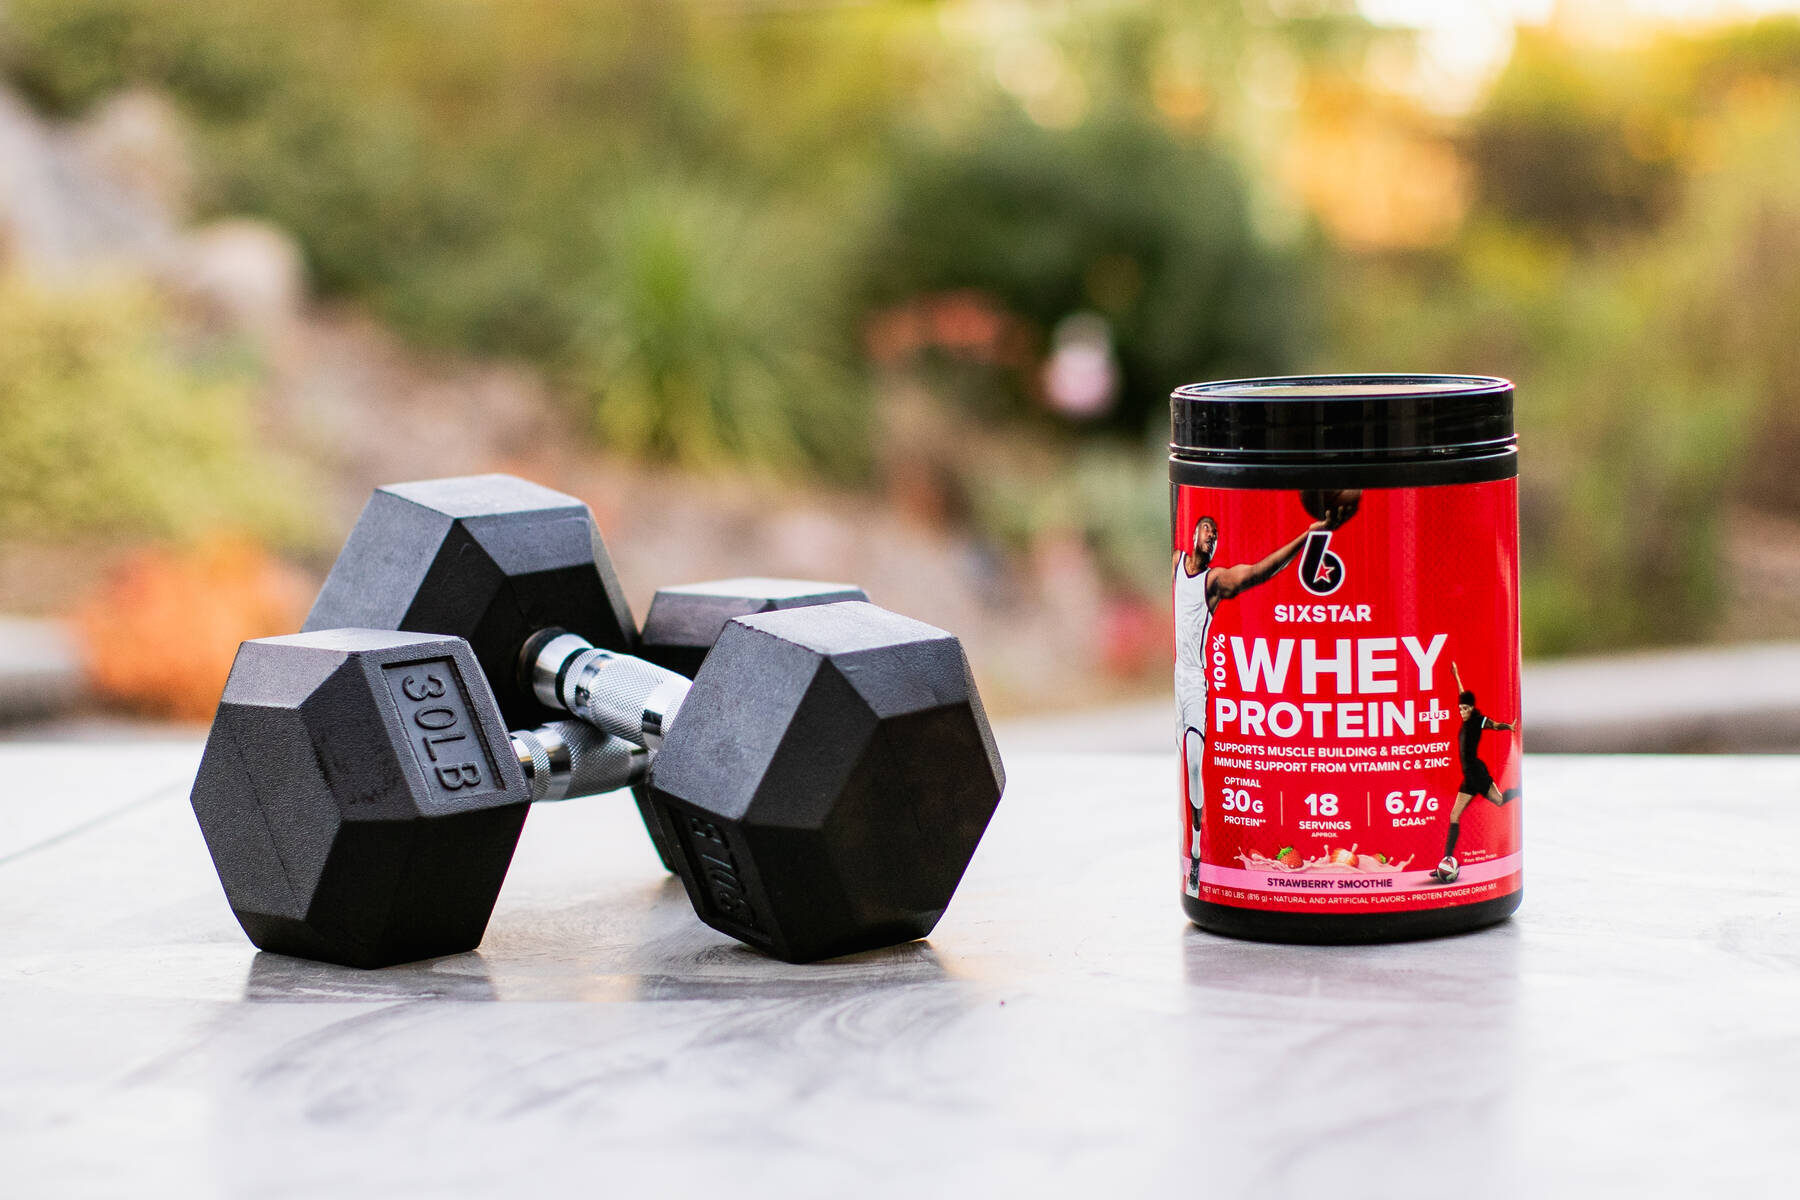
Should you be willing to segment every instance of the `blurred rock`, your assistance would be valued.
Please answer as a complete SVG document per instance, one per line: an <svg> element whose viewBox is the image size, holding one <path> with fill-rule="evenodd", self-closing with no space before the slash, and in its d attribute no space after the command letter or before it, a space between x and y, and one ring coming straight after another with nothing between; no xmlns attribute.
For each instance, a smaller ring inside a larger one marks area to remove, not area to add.
<svg viewBox="0 0 1800 1200"><path fill-rule="evenodd" d="M103 107L88 125L58 126L34 114L13 92L0 87L0 244L6 265L51 280L101 270L138 268L161 261L169 252L176 225L169 206L171 192L186 185L173 182L187 170L172 129L173 114L158 115L156 103L140 96ZM173 157L159 166L148 161L161 154Z"/></svg>
<svg viewBox="0 0 1800 1200"><path fill-rule="evenodd" d="M529 475L545 454L591 453L586 435L555 402L540 374L514 364L483 362L412 350L375 322L353 311L311 308L293 330L262 403L269 438L330 476L334 487L314 499L327 523L347 529L374 486L395 481L500 470Z"/></svg>
<svg viewBox="0 0 1800 1200"><path fill-rule="evenodd" d="M1773 639L1800 640L1800 520L1791 515L1738 506L1728 510L1722 523L1725 594L1722 619L1715 635L1723 642L1742 642Z"/></svg>
<svg viewBox="0 0 1800 1200"><path fill-rule="evenodd" d="M172 227L184 223L190 212L193 169L186 128L180 114L166 97L144 89L131 89L107 98L69 132L73 145L102 178L143 211L160 213L164 222Z"/></svg>
<svg viewBox="0 0 1800 1200"><path fill-rule="evenodd" d="M0 241L6 266L52 281L101 272L144 276L156 281L207 328L250 336L270 349L283 350L302 309L306 291L303 255L290 235L267 223L246 218L225 219L192 231L183 231L192 185L192 168L181 117L164 97L136 89L108 98L80 123L63 125L36 115L14 94L0 87Z"/></svg>
<svg viewBox="0 0 1800 1200"><path fill-rule="evenodd" d="M879 388L878 427L876 449L879 478L889 504L912 519L927 526L948 527L961 523L968 515L969 501L957 471L967 452L966 448L972 432L966 422L927 389L901 376L896 376Z"/></svg>
<svg viewBox="0 0 1800 1200"><path fill-rule="evenodd" d="M775 515L769 523L764 542L770 554L773 574L804 578L830 578L834 569L855 557L856 531L825 511L801 509Z"/></svg>
<svg viewBox="0 0 1800 1200"><path fill-rule="evenodd" d="M288 350L296 322L300 320L306 295L304 258L294 238L270 223L248 218L229 218L199 228L178 240L159 274L164 285L209 324L248 335L273 349Z"/></svg>
<svg viewBox="0 0 1800 1200"><path fill-rule="evenodd" d="M83 695L83 675L77 639L63 623L53 621L0 616L0 723L51 716L73 708Z"/></svg>
<svg viewBox="0 0 1800 1200"><path fill-rule="evenodd" d="M1800 643L1768 643L1654 651L1529 663L1524 675L1525 744L1538 752L1793 752L1800 749Z"/></svg>

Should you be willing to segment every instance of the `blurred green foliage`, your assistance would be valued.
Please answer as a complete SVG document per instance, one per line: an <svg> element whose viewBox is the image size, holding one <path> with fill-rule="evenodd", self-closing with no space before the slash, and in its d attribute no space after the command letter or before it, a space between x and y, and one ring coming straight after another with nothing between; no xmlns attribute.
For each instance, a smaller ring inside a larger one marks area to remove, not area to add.
<svg viewBox="0 0 1800 1200"><path fill-rule="evenodd" d="M1107 319L1123 379L1110 422L1134 435L1165 418L1168 391L1175 383L1196 378L1268 374L1293 361L1301 342L1306 293L1298 257L1268 247L1253 229L1239 165L1214 138L1178 135L1144 108L1120 105L1067 130L1045 129L1007 106L955 138L910 145L896 160L891 218L872 281L889 304L920 293L975 289L1043 332L1073 312L1091 311Z"/></svg>
<svg viewBox="0 0 1800 1200"><path fill-rule="evenodd" d="M810 462L857 474L867 466L868 436L860 407L846 401L858 388L841 352L787 336L796 320L813 329L831 329L834 279L828 229L804 212L751 212L728 192L687 181L658 180L631 191L595 216L604 268L574 331L573 346L590 392L599 397L598 426L608 444L701 468L737 461L774 465Z"/></svg>
<svg viewBox="0 0 1800 1200"><path fill-rule="evenodd" d="M1167 389L1188 379L1297 369L1486 371L1519 380L1529 649L1555 652L1705 636L1719 594L1720 515L1737 499L1800 512L1800 158L1800 22L1773 21L1599 49L1548 31L1524 32L1502 77L1444 139L1469 174L1471 205L1452 242L1427 249L1336 249L1279 194L1281 133L1318 78L1346 90L1383 39L1345 0L1004 6L899 0L797 7L676 0L8 0L0 24L0 68L42 109L72 116L125 85L149 85L174 96L195 123L204 210L260 214L295 232L321 289L358 300L417 342L532 360L589 411L602 444L700 469L728 462L859 481L878 459L880 379L865 353L883 316L950 295L1012 336L1006 352L928 378L949 404L1043 444L1068 467L1052 476L965 464L975 522L998 543L1022 546L1052 527L1085 534L1111 583L1160 597L1166 513L1157 443ZM235 391L158 345L142 302L108 294L84 327L79 300L19 299L0 449L19 464L0 485L8 529L40 522L178 524L204 504L171 492L234 476L253 455ZM1055 324L1081 310L1106 318L1123 380L1117 409L1089 427L1058 419L1041 405L1036 370ZM80 431L101 423L145 449L133 463L115 462ZM69 393L84 396L98 422L33 410ZM52 349L70 338L90 347L77 374ZM76 495L81 472L108 483Z"/></svg>
<svg viewBox="0 0 1800 1200"><path fill-rule="evenodd" d="M292 540L305 526L291 499L299 489L270 487L283 470L259 450L252 426L246 373L226 363L195 362L171 336L169 325L153 299L138 287L101 285L50 291L0 275L0 531L17 538L54 539L84 533L188 537L227 527Z"/></svg>
<svg viewBox="0 0 1800 1200"><path fill-rule="evenodd" d="M1457 362L1514 378L1519 385L1526 646L1539 655L1704 637L1718 609L1722 585L1722 518L1733 497L1792 504L1800 488L1781 491L1800 443L1800 338L1800 162L1800 23L1777 22L1710 38L1668 39L1629 55L1601 58L1546 39L1528 40L1470 126L1477 148L1504 140L1531 149L1526 159L1482 157L1478 207L1455 245L1421 258L1343 263L1330 363L1352 369L1430 368Z"/></svg>
<svg viewBox="0 0 1800 1200"><path fill-rule="evenodd" d="M295 233L323 290L357 297L414 340L535 360L592 403L600 433L621 446L699 465L728 455L776 468L853 476L867 464L867 400L847 298L859 287L851 256L862 234L852 200L871 166L874 138L894 121L916 6L895 4L783 17L715 5L563 0L330 0L298 7L278 0L23 0L7 5L3 54L9 77L49 111L73 114L124 84L148 84L171 93L197 123L206 209L264 215Z"/></svg>
<svg viewBox="0 0 1800 1200"><path fill-rule="evenodd" d="M1345 305L1342 361L1352 369L1391 369L1393 363L1442 362L1453 349L1516 381L1522 458L1521 511L1526 648L1535 654L1680 640L1700 632L1718 596L1718 519L1742 432L1746 394L1739 381L1703 373L1665 333L1678 316L1654 271L1600 272L1536 245L1491 243L1473 248L1443 276L1428 281L1365 270L1355 303Z"/></svg>
<svg viewBox="0 0 1800 1200"><path fill-rule="evenodd" d="M1511 60L1470 127L1466 140L1483 206L1514 223L1564 237L1592 238L1623 229L1642 228L1667 215L1677 196L1682 174L1675 158L1674 116L1667 95L1656 95L1668 82L1648 76L1638 61L1569 54L1567 45L1544 31L1527 31L1520 37Z"/></svg>
<svg viewBox="0 0 1800 1200"><path fill-rule="evenodd" d="M1165 438L1137 448L1125 443L1095 442L1072 456L1067 469L1053 473L1032 473L1015 470L990 471L976 479L972 499L978 525L1001 545L1021 552L1049 532L1075 534L1094 550L1103 585L1122 594L1159 598L1168 590L1169 490Z"/></svg>

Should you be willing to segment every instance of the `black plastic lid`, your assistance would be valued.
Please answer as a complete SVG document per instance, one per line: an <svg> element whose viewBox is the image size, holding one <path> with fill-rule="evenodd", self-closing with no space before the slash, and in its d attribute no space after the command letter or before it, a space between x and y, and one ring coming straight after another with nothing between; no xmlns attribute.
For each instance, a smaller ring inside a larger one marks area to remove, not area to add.
<svg viewBox="0 0 1800 1200"><path fill-rule="evenodd" d="M1374 374L1276 377L1189 384L1172 392L1172 452L1176 458L1265 462L1400 462L1494 454L1514 447L1513 384L1501 378L1457 375Z"/></svg>

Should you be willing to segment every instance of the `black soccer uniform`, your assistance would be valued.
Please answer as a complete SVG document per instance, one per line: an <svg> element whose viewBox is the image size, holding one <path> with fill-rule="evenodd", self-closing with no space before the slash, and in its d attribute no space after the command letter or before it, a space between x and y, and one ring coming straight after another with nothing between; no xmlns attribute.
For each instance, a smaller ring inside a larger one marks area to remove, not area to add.
<svg viewBox="0 0 1800 1200"><path fill-rule="evenodd" d="M1461 725L1458 736L1461 765L1463 777L1457 791L1475 796L1484 796L1495 782L1490 771L1478 755L1481 732L1498 726L1476 708Z"/></svg>

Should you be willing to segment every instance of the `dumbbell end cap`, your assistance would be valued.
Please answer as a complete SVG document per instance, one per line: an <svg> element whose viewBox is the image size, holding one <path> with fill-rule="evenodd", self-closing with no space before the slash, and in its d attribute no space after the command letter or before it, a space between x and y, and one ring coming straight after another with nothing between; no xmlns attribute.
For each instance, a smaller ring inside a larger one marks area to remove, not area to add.
<svg viewBox="0 0 1800 1200"><path fill-rule="evenodd" d="M787 961L806 962L913 940L929 934L945 910L995 810L1004 786L1003 768L961 645L947 632L864 603L850 602L746 617L730 622L685 700L679 730L718 730L716 737L672 736L651 772L651 788L695 909L708 924Z"/></svg>
<svg viewBox="0 0 1800 1200"><path fill-rule="evenodd" d="M589 640L560 628L548 628L532 634L521 646L516 666L516 683L519 691L531 693L545 708L561 712L566 709L561 692L564 670L579 652L594 648Z"/></svg>
<svg viewBox="0 0 1800 1200"><path fill-rule="evenodd" d="M492 696L467 644L460 639L389 631L326 630L249 642L241 646L207 740L190 799L231 908L252 942L265 950L359 967L383 966L472 949L480 941L526 815L528 792Z"/></svg>

